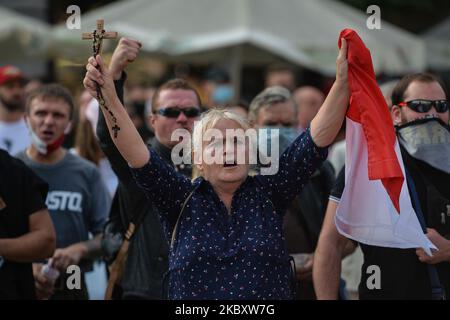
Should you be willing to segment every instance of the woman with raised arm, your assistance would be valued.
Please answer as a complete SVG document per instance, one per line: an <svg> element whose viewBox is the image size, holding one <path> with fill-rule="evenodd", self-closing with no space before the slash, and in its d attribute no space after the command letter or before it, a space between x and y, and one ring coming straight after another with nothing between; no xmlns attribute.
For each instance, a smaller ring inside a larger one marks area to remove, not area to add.
<svg viewBox="0 0 450 320"><path fill-rule="evenodd" d="M244 119L229 111L213 109L204 115L194 129L193 140L194 150L202 149L201 154L194 155L201 176L192 182L161 160L157 154L145 145L116 95L112 78L100 56L89 58L84 85L95 98L96 81L100 86L108 110L103 109L111 135L118 149L129 165L137 182L161 212L161 220L168 238L171 242L169 264L169 299L292 299L289 256L286 250L282 233L282 220L287 206L300 191L310 176L326 157L328 145L332 143L343 122L349 101L349 92L347 78L346 42L342 39L342 45L338 55L336 80L325 102L307 130L300 135L280 157L278 171L272 175L248 176L249 165L236 163L211 163L201 160L214 155L216 140L204 141L203 137L208 129L215 129L223 134L225 143L227 129L246 129L250 126ZM223 155L236 159L237 142L233 139L234 151L223 147Z"/></svg>

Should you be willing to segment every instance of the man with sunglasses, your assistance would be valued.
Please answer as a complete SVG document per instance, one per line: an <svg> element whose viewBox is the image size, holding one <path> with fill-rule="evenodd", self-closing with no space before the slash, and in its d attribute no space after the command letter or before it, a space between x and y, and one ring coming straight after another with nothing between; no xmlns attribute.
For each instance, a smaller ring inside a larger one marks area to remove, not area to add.
<svg viewBox="0 0 450 320"><path fill-rule="evenodd" d="M160 224L158 212L141 190L135 183L128 165L118 151L110 137L102 112L100 111L97 132L101 147L111 163L112 167L119 179L119 184L115 197L109 221L105 230L104 248L106 256L110 261L114 259L120 244L116 236L125 234L130 222L136 223L137 228L130 242L120 286L114 293L114 298L121 299L164 299L167 285L164 276L168 269L168 245ZM160 86L155 92L152 99L151 113L149 120L155 135L148 142L168 164L173 165L171 158L171 149L180 141L172 141L171 136L174 131L181 128L186 129L191 132L195 121L200 114L200 98L197 92L182 79L173 79ZM123 87L126 76L123 71L129 63L135 60L140 50L140 43L130 39L122 38L113 54L109 68L114 79L119 98L123 101ZM190 166L181 164L174 167L177 171L190 177L193 171ZM95 88L94 79L86 77L84 82Z"/></svg>
<svg viewBox="0 0 450 320"><path fill-rule="evenodd" d="M417 75L409 75L400 80L392 94L392 113L395 125L400 125L429 116L433 116L440 119L447 125L449 121L449 109L447 97L443 87L438 79L434 76L430 74L421 74Z"/></svg>
<svg viewBox="0 0 450 320"><path fill-rule="evenodd" d="M404 265L411 271L416 270L414 279L405 277L405 281L410 281L416 285L411 288L422 289L424 299L431 285L433 293L432 298L439 298L439 286L443 294L450 295L450 262L444 258L439 257L444 254L446 244L450 238L450 136L448 95L442 82L435 76L431 74L414 74L402 78L394 89L392 95L392 114L406 170L410 175L418 204L414 207L419 218L427 229L427 234L430 239L440 250L433 253L433 258L428 257L422 249L417 249L415 253L405 249L404 256L408 255L411 260L410 266Z"/></svg>
<svg viewBox="0 0 450 320"><path fill-rule="evenodd" d="M413 206L419 219L429 238L440 250L434 253L432 258L427 256L423 250L390 248L360 244L364 255L359 293L359 299L442 299L448 297L450 293L450 176L450 129L448 125L449 115L447 95L439 79L430 74L411 74L401 79L393 90L391 98L392 102L391 114L394 122L405 168L407 180ZM337 297L337 286L339 277L341 254L345 248L356 244L338 233L334 221L337 205L336 200L331 198L319 242L314 277L318 299L332 299ZM343 192L345 175L341 172L332 195L339 200ZM380 288L372 287L374 277L373 266L379 266Z"/></svg>

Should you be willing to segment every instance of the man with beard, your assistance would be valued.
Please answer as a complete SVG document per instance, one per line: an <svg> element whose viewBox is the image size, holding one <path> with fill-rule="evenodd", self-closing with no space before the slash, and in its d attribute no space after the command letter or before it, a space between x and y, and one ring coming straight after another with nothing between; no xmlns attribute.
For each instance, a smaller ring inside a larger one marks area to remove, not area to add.
<svg viewBox="0 0 450 320"><path fill-rule="evenodd" d="M380 247L360 244L364 255L364 263L362 267L362 276L359 288L360 299L443 299L450 291L450 264L447 250L450 237L450 191L448 187L450 182L450 142L449 113L447 97L444 87L438 78L430 74L415 74L405 76L397 84L392 93L392 114L407 175L407 180L413 206L423 227L427 229L427 236L441 250L433 253L433 258L426 255L422 249L404 249ZM314 276L315 289L319 299L336 299L340 270L340 261L349 243L354 243L339 234L334 223L337 205L336 200L330 202L316 253ZM367 284L372 272L368 272L368 267L374 265L379 266L381 283L379 289L368 288ZM342 172L337 181L337 185L332 194L339 202L344 186L344 176Z"/></svg>
<svg viewBox="0 0 450 320"><path fill-rule="evenodd" d="M0 148L4 149L13 155L27 147L30 143L30 139L28 130L24 120L24 79L23 75L19 69L13 66L5 66L0 68Z"/></svg>

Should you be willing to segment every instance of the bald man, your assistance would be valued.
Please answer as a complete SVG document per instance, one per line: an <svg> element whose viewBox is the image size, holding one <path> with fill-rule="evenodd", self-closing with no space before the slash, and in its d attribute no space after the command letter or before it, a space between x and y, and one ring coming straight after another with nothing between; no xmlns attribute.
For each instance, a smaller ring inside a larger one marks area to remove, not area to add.
<svg viewBox="0 0 450 320"><path fill-rule="evenodd" d="M324 102L325 96L322 91L314 87L310 86L303 86L294 91L294 99L296 103L298 110L297 114L298 120L298 124L299 128L305 130L309 125L312 119L314 118L323 102Z"/></svg>

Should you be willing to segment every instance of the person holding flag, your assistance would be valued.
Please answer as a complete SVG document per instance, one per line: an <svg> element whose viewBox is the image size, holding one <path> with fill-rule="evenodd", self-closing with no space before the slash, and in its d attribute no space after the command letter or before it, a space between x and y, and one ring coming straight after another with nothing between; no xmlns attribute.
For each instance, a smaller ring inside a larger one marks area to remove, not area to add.
<svg viewBox="0 0 450 320"><path fill-rule="evenodd" d="M282 224L287 206L301 190L311 175L326 157L328 147L334 140L343 122L349 101L347 74L346 44L344 39L337 61L336 80L322 107L307 130L298 136L280 157L278 169L274 174L249 176L249 162L241 163L237 159L238 141L226 134L227 130L249 130L249 123L238 115L226 110L214 109L204 114L193 130L193 146L195 163L202 176L193 181L183 176L162 160L152 148L147 148L117 97L111 75L100 56L91 57L88 62L84 85L93 96L97 96L97 82L107 107L102 108L113 142L130 167L136 182L157 207L166 235L170 239L169 270L169 299L289 299L293 297L290 261L282 232ZM222 150L216 153L228 158L226 163L222 160L211 163L205 157L213 157L216 143L222 143ZM208 129L214 129L227 138L208 140L206 134ZM198 148L204 149L197 153Z"/></svg>
<svg viewBox="0 0 450 320"><path fill-rule="evenodd" d="M389 114L387 105L376 83L369 51L354 31L347 29L340 34L349 42L349 83L351 94L351 103L347 115L347 130L346 134L347 148L345 174L341 174L341 196L338 204L330 202L316 254L314 277L318 299L336 298L341 256L348 244L347 238L359 243L364 253L364 261L359 292L361 299L443 299L450 288L450 263L446 259L446 254L435 253L433 244L446 247L450 232L450 194L448 186L450 182L450 130L448 125L449 115L447 96L443 85L435 76L428 74L416 74L406 76L398 82L392 93L392 119ZM377 285L370 285L374 270L379 271ZM441 257L437 259L429 259L433 252ZM396 125L392 127L391 118ZM424 235L428 231L429 239Z"/></svg>

